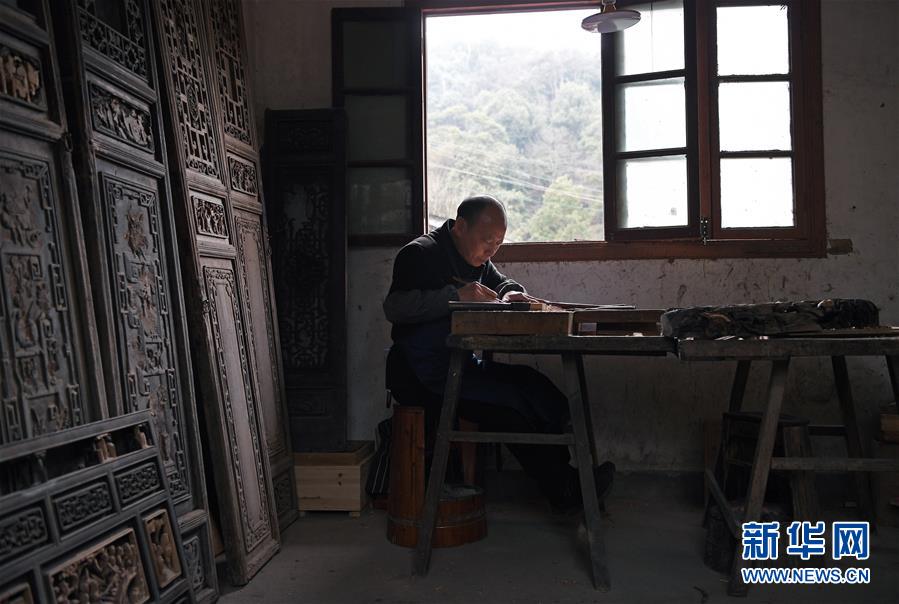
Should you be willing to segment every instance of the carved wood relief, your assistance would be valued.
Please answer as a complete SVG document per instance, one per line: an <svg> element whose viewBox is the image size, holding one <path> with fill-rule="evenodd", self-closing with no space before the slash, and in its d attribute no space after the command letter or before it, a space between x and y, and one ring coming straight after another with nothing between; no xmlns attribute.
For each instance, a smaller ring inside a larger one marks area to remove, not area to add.
<svg viewBox="0 0 899 604"><path fill-rule="evenodd" d="M168 513L165 509L160 509L145 518L144 523L149 542L151 558L158 583L163 588L182 575L180 555L177 548Z"/></svg>
<svg viewBox="0 0 899 604"><path fill-rule="evenodd" d="M141 604L150 600L150 593L140 556L134 530L129 528L117 533L84 552L80 552L49 573L54 599L58 602L99 602L103 600L114 602L128 602L132 604Z"/></svg>
<svg viewBox="0 0 899 604"><path fill-rule="evenodd" d="M114 94L108 90L94 83L89 83L91 114L94 129L145 151L152 153L155 149L150 114L148 110Z"/></svg>
<svg viewBox="0 0 899 604"><path fill-rule="evenodd" d="M42 506L34 505L15 512L0 519L0 563L6 563L17 557L22 556L39 546L46 544L50 541L49 531Z"/></svg>
<svg viewBox="0 0 899 604"><path fill-rule="evenodd" d="M230 154L229 153L228 158L231 188L236 191L254 196L258 194L258 184L257 173L255 164Z"/></svg>
<svg viewBox="0 0 899 604"><path fill-rule="evenodd" d="M35 602L31 586L27 583L18 583L6 589L0 589L0 604L33 604Z"/></svg>
<svg viewBox="0 0 899 604"><path fill-rule="evenodd" d="M198 234L227 240L229 237L228 222L228 218L225 211L224 203L220 200L209 196L205 196L198 194L192 194L191 199L194 210L194 216L196 228Z"/></svg>
<svg viewBox="0 0 899 604"><path fill-rule="evenodd" d="M39 57L0 42L0 95L14 101L41 109L47 108L42 79L42 65Z"/></svg>
<svg viewBox="0 0 899 604"><path fill-rule="evenodd" d="M87 486L54 498L52 503L57 522L64 533L72 531L97 519L114 513L112 496L108 484L104 481L98 481Z"/></svg>

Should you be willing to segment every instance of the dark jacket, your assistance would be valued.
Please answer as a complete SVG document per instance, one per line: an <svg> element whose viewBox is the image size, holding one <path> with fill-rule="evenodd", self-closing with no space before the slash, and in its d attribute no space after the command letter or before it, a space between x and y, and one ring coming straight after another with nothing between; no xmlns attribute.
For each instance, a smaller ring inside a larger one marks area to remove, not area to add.
<svg viewBox="0 0 899 604"><path fill-rule="evenodd" d="M455 220L447 220L441 227L410 242L399 251L394 263L392 284L383 305L386 317L393 324L392 337L395 343L401 345L407 359L422 382L441 382L445 380L449 354L444 342L450 332L449 301L458 299L458 288L462 286L456 279L468 282L478 281L503 296L507 292L525 290L520 284L500 273L490 260L478 267L471 267L457 251L450 232Z"/></svg>

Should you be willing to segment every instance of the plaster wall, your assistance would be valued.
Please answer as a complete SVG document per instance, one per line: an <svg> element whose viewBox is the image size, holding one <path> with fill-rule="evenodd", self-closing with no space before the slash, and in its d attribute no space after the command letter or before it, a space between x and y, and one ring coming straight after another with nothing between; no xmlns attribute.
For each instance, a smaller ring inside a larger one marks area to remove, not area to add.
<svg viewBox="0 0 899 604"><path fill-rule="evenodd" d="M813 259L650 260L560 263L515 263L499 267L540 296L576 301L629 302L645 308L833 297L866 297L879 305L884 324L899 324L899 75L899 3L892 0L853 2L851 11L839 0L822 1L825 185L828 239L851 239L852 252ZM726 405L734 363L681 363L672 359L588 358L586 363L600 453L627 469L693 470L702 467L702 421L718 417ZM244 0L256 109L260 132L265 108L310 108L330 106L330 7L390 4L385 2ZM349 438L372 438L375 424L388 414L384 406L383 361L390 331L380 307L389 284L394 249L351 249L348 258L349 396ZM817 422L840 422L830 364L814 358L795 361L789 374L785 412L806 416ZM848 359L864 432L873 435L878 408L892 400L885 364L882 359ZM746 407L760 408L770 365L760 363L752 370ZM531 357L518 360L535 364L559 383L561 364L551 357Z"/></svg>

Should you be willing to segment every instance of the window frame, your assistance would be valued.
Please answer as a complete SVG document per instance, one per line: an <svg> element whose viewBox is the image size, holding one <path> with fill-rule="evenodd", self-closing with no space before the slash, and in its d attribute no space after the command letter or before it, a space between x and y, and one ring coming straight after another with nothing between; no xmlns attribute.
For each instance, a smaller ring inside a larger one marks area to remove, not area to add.
<svg viewBox="0 0 899 604"><path fill-rule="evenodd" d="M615 35L603 35L603 157L606 241L504 243L494 258L498 262L585 261L622 259L825 257L826 253L822 107L820 4L815 0L684 0L685 32L686 139L688 170L688 225L684 227L652 227L617 229L610 227L615 223L614 190L616 153L614 149L614 116L614 85L633 76L613 77ZM792 157L793 161L794 227L720 228L720 155L718 149L716 47L715 15L717 6L751 6L756 5L787 5L789 12ZM510 11L561 9L596 7L596 1L454 0L407 0L407 6L421 9L422 20L431 15L492 13ZM426 69L423 62L422 80L423 122L426 118ZM617 0L619 8L643 3L647 0ZM426 125L422 125L422 150L426 167ZM423 193L427 212L427 189Z"/></svg>

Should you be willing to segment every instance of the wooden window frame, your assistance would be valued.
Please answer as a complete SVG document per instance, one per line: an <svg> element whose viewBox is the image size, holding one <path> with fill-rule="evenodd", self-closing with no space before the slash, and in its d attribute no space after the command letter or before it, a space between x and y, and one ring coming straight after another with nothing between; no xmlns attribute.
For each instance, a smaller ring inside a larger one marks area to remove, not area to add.
<svg viewBox="0 0 899 604"><path fill-rule="evenodd" d="M707 258L822 257L826 255L821 66L820 4L815 0L684 0L685 20L685 63L688 181L688 226L672 228L609 229L615 219L614 192L615 169L614 130L606 132L607 115L614 115L612 59L603 59L604 170L607 241L587 242L505 243L493 259L498 262L577 261L670 258ZM787 5L789 9L791 110L795 227L721 229L717 112L717 84L715 46L715 11L717 6L764 5ZM423 19L429 15L490 13L513 11L598 7L596 1L546 1L496 0L409 0L406 5L421 9ZM614 52L614 37L603 35L603 53ZM647 0L618 0L618 7L639 4ZM616 81L633 79L621 75Z"/></svg>
<svg viewBox="0 0 899 604"><path fill-rule="evenodd" d="M346 163L347 172L354 168L395 168L408 169L411 181L412 197L412 214L408 233L382 233L350 234L347 238L349 247L359 247L400 246L422 234L426 224L426 195L424 153L424 105L416 101L424 98L423 84L424 80L424 51L417 52L419 39L423 42L423 20L418 12L402 7L336 7L332 12L332 106L343 108L347 96L405 96L407 100L407 157L372 160L348 159ZM406 86L378 87L355 87L345 86L343 80L343 30L340 24L349 21L373 22L378 21L402 21L406 28L408 39L413 42L406 67L410 84ZM347 210L350 211L349 189L347 189Z"/></svg>

